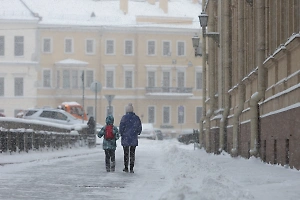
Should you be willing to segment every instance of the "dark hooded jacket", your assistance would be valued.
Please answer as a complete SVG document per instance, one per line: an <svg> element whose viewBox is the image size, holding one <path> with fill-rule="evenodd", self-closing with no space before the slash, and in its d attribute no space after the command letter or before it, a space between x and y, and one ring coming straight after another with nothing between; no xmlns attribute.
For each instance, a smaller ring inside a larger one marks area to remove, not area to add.
<svg viewBox="0 0 300 200"><path fill-rule="evenodd" d="M122 118L120 122L119 130L121 137L121 145L124 146L138 146L138 134L139 136L142 130L142 125L139 117L133 112L127 112Z"/></svg>

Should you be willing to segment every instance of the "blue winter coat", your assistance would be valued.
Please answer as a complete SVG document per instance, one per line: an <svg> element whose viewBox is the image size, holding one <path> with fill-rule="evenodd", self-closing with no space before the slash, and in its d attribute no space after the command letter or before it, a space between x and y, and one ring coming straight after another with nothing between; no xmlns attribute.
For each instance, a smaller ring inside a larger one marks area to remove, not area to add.
<svg viewBox="0 0 300 200"><path fill-rule="evenodd" d="M127 112L122 118L120 122L119 130L121 137L121 145L124 146L138 146L138 134L139 136L142 130L142 125L139 117L132 112Z"/></svg>
<svg viewBox="0 0 300 200"><path fill-rule="evenodd" d="M118 140L120 136L119 133L119 132L116 126L113 126L113 132L115 136L114 139L108 140L107 141L104 137L103 140L103 149L106 150L110 149L111 150L116 150L117 144L116 145L116 140ZM115 119L111 116L108 116L106 119L106 123L107 125L103 126L99 132L98 135L99 139L100 138L105 135L105 130L106 126L112 124L113 124L114 120Z"/></svg>

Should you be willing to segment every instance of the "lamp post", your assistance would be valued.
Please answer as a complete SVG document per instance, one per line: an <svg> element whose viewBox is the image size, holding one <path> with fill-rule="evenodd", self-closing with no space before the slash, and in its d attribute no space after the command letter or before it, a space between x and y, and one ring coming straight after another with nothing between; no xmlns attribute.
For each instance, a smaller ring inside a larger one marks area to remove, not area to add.
<svg viewBox="0 0 300 200"><path fill-rule="evenodd" d="M206 29L208 20L208 16L204 11L197 17L199 17L200 25L202 29L203 38L202 45L202 54L205 56L202 56L202 87L203 85L202 92L202 107L203 105L202 112L202 116L199 123L199 128L200 126L199 133L199 140L200 148L204 146L203 140L204 138L204 130L203 125L206 115L206 67L206 58L207 60L206 51Z"/></svg>

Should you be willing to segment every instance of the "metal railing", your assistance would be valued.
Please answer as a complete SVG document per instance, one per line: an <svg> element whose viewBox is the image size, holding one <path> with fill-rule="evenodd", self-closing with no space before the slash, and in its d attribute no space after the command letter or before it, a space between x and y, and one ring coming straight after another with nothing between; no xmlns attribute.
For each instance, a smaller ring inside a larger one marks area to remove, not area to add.
<svg viewBox="0 0 300 200"><path fill-rule="evenodd" d="M187 87L146 87L146 93L192 93L193 88Z"/></svg>
<svg viewBox="0 0 300 200"><path fill-rule="evenodd" d="M0 153L5 152L10 152L8 153L17 152L19 153L23 151L27 152L31 150L38 151L56 149L71 148L75 146L87 146L91 147L95 145L95 139L94 135L80 134L76 131L72 131L68 133L59 132L41 131L35 131L31 129L6 129L0 128Z"/></svg>

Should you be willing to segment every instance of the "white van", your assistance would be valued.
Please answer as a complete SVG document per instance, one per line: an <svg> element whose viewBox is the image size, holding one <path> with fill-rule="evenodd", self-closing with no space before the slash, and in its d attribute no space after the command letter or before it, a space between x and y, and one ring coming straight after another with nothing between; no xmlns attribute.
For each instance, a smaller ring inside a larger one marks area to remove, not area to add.
<svg viewBox="0 0 300 200"><path fill-rule="evenodd" d="M139 138L144 138L156 140L156 137L155 130L152 123L142 123L142 131L140 135L139 134Z"/></svg>

